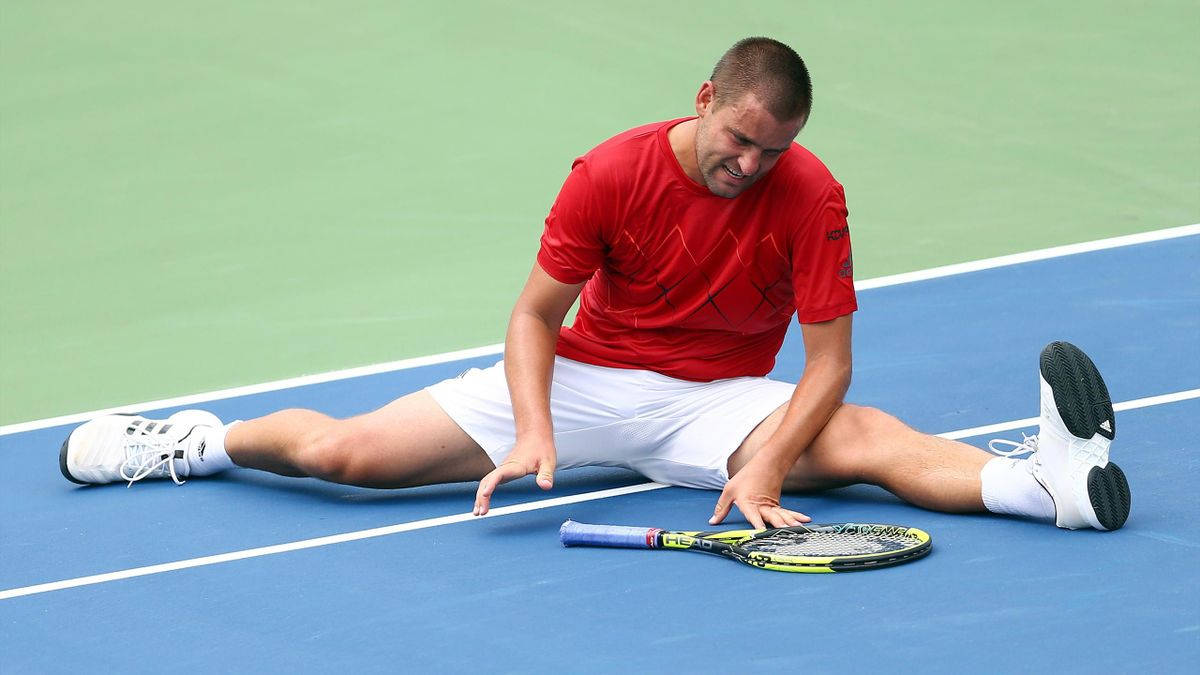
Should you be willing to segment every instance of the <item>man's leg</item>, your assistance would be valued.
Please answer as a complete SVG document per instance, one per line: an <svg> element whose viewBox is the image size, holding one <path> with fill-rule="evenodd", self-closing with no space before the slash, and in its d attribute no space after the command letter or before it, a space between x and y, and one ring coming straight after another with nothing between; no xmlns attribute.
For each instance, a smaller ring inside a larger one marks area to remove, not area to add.
<svg viewBox="0 0 1200 675"><path fill-rule="evenodd" d="M420 391L401 398L373 412L346 419L335 419L310 410L291 409L233 425L225 437L225 448L233 462L240 466L290 476L309 476L344 484L381 488L394 488L464 481L478 481L495 466L484 452L437 404L427 392Z"/></svg>
<svg viewBox="0 0 1200 675"><path fill-rule="evenodd" d="M405 396L371 413L340 420L309 410L292 409L223 427L213 415L200 411L187 411L159 421L133 416L112 415L93 420L75 429L63 444L60 459L63 475L78 483L132 482L147 477L169 477L176 480L208 474L232 464L292 476L310 476L341 483L373 487L403 487L449 482L478 480L495 467L483 450L445 413L425 390Z"/></svg>
<svg viewBox="0 0 1200 675"><path fill-rule="evenodd" d="M1017 454L1030 453L1025 460L994 456L968 445L916 432L892 416L875 409L843 404L789 472L784 489L813 490L861 482L879 485L907 501L926 508L951 512L982 511L1053 519L1059 527L1113 530L1124 526L1132 502L1126 477L1117 465L1109 461L1109 446L1115 435L1115 420L1109 392L1093 362L1080 349L1066 342L1053 342L1044 349L1039 360L1040 411L1039 434L1017 445ZM783 416L779 409L761 423L729 460L730 476L742 467L774 432Z"/></svg>
<svg viewBox="0 0 1200 675"><path fill-rule="evenodd" d="M873 408L845 404L840 407L788 474L784 487L785 491L811 491L862 483L877 485L916 505L935 510L954 512L976 512L985 510L980 483L981 470L994 456L970 445L919 433L892 416ZM774 412L753 431L729 460L730 475L735 474L772 435L783 417L785 406Z"/></svg>

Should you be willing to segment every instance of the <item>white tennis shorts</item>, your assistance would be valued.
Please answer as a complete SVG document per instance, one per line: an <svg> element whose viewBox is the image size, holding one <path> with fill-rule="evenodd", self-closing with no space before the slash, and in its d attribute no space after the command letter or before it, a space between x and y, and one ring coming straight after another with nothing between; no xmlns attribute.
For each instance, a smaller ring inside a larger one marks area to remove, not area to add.
<svg viewBox="0 0 1200 675"><path fill-rule="evenodd" d="M551 411L559 470L592 465L628 468L660 483L693 488L721 489L728 480L727 460L754 428L772 412L789 401L796 385L760 377L742 377L706 382L691 382L649 371L601 367L556 356L551 391ZM433 398L462 429L481 446L496 466L503 462L516 443L512 407L502 361L487 369L474 369L426 388Z"/></svg>

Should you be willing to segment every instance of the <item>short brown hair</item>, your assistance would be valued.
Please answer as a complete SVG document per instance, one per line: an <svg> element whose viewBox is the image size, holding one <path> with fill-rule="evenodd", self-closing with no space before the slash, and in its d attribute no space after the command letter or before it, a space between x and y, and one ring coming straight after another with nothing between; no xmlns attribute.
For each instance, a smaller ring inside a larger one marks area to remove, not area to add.
<svg viewBox="0 0 1200 675"><path fill-rule="evenodd" d="M747 93L752 92L761 99L769 112L779 120L789 120L801 117L807 119L812 107L812 86L808 71L801 57L786 44L767 37L750 37L738 41L718 61L709 80L713 82L715 101L718 105L739 100Z"/></svg>

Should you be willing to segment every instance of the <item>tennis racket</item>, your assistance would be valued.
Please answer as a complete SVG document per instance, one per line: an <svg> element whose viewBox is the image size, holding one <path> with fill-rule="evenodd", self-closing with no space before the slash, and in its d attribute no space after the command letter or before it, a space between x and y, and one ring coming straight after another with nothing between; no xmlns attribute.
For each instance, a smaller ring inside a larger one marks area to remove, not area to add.
<svg viewBox="0 0 1200 675"><path fill-rule="evenodd" d="M929 553L932 544L930 535L920 529L896 525L853 523L820 524L761 530L734 530L707 532L667 531L655 528L584 524L569 520L560 527L560 540L564 546L593 546L696 551L720 555L763 569L792 572L821 573L867 570L895 565L918 559Z"/></svg>

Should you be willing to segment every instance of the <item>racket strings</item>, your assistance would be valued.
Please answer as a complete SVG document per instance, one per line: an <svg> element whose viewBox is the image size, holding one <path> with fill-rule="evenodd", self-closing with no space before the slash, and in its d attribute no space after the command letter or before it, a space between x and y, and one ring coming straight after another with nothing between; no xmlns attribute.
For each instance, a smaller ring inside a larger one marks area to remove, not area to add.
<svg viewBox="0 0 1200 675"><path fill-rule="evenodd" d="M754 539L742 545L745 550L772 555L815 557L862 555L895 551L911 547L916 542L910 537L887 532L875 534L858 532L854 533L781 531L764 537Z"/></svg>

